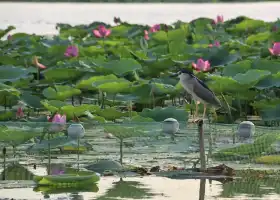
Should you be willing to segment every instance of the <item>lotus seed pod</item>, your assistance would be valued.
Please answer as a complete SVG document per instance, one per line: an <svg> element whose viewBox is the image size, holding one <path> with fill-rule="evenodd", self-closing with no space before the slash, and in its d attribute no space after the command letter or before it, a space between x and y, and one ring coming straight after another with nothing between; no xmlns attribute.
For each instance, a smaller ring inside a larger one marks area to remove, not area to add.
<svg viewBox="0 0 280 200"><path fill-rule="evenodd" d="M178 132L179 130L179 124L177 120L173 118L168 118L164 120L162 126L162 131L165 133L170 134L174 134Z"/></svg>
<svg viewBox="0 0 280 200"><path fill-rule="evenodd" d="M238 137L246 139L250 138L254 135L255 131L255 125L250 121L244 121L240 123L238 127L237 134Z"/></svg>
<svg viewBox="0 0 280 200"><path fill-rule="evenodd" d="M74 139L81 138L85 135L85 130L82 124L71 124L68 128L67 130L68 134L68 136Z"/></svg>

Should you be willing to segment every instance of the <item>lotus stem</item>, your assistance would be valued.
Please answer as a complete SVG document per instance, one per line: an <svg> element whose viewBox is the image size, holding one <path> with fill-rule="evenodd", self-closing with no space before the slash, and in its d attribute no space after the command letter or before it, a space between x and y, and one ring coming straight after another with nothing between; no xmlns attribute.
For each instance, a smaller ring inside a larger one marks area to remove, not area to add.
<svg viewBox="0 0 280 200"><path fill-rule="evenodd" d="M230 118L230 123L233 123L232 115L231 112L230 107L224 95L223 94L222 92L221 95L225 103L226 103L228 114Z"/></svg>
<svg viewBox="0 0 280 200"><path fill-rule="evenodd" d="M120 163L122 166L123 162L123 138L120 138Z"/></svg>
<svg viewBox="0 0 280 200"><path fill-rule="evenodd" d="M128 105L129 113L129 117L131 121L132 118L132 101L129 101L129 107Z"/></svg>
<svg viewBox="0 0 280 200"><path fill-rule="evenodd" d="M4 101L4 108L6 112L7 109L7 96L5 94Z"/></svg>
<svg viewBox="0 0 280 200"><path fill-rule="evenodd" d="M77 144L78 142L78 146L77 159L77 172L79 172L79 164L80 150L80 139L78 136Z"/></svg>
<svg viewBox="0 0 280 200"><path fill-rule="evenodd" d="M71 97L71 102L74 107L74 96Z"/></svg>
<svg viewBox="0 0 280 200"><path fill-rule="evenodd" d="M3 156L3 173L4 171L2 179L3 180L7 179L6 178L6 174L5 176L6 172L5 174L6 170L5 171L6 166L6 148L5 146L2 150Z"/></svg>
<svg viewBox="0 0 280 200"><path fill-rule="evenodd" d="M39 83L40 77L40 70L38 66L37 73L37 79Z"/></svg>
<svg viewBox="0 0 280 200"><path fill-rule="evenodd" d="M48 175L50 175L51 169L51 154L50 139L50 134L48 131Z"/></svg>
<svg viewBox="0 0 280 200"><path fill-rule="evenodd" d="M13 156L15 159L16 155L16 149L15 145L12 146L13 150Z"/></svg>

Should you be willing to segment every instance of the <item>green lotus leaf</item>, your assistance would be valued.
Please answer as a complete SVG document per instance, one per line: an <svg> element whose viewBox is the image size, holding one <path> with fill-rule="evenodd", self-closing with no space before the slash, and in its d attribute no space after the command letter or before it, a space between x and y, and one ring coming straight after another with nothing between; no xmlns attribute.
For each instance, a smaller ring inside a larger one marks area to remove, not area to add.
<svg viewBox="0 0 280 200"><path fill-rule="evenodd" d="M70 36L76 38L83 38L87 36L88 34L87 30L78 28L70 28L66 30L64 30L64 31L60 33L60 37L65 39L69 39L67 38L70 37Z"/></svg>
<svg viewBox="0 0 280 200"><path fill-rule="evenodd" d="M28 69L18 67L10 66L0 66L0 82L8 82L6 81L13 82L23 78L26 78L30 72L30 70Z"/></svg>
<svg viewBox="0 0 280 200"><path fill-rule="evenodd" d="M118 75L122 75L128 73L126 72L131 72L137 70L142 69L141 63L140 65L136 60L129 58L123 58L120 60L111 61L109 62L104 64L103 68L111 70L114 74Z"/></svg>
<svg viewBox="0 0 280 200"><path fill-rule="evenodd" d="M48 104L50 103L46 100L42 101L41 100L41 104L49 111L53 113L59 110L59 108L55 106ZM57 100L52 100L55 101ZM56 101L59 102L61 101ZM63 103L65 102L60 102Z"/></svg>
<svg viewBox="0 0 280 200"><path fill-rule="evenodd" d="M40 135L40 132L38 132L27 130L23 130L12 128L1 127L0 130L0 142L1 142L12 145L19 145L25 142L26 142L32 138Z"/></svg>
<svg viewBox="0 0 280 200"><path fill-rule="evenodd" d="M65 136L61 136L53 138L52 138L49 140L42 140L41 143L37 143L32 146L32 147L27 150L30 151L40 151L44 150L47 151L49 147L49 143L51 149L62 147L65 145L69 144L74 139L69 138Z"/></svg>
<svg viewBox="0 0 280 200"><path fill-rule="evenodd" d="M270 37L270 32L268 31L264 32L263 32L255 34L256 35L251 35L246 39L246 43L250 45L252 45L257 42L260 43L268 41L268 40Z"/></svg>
<svg viewBox="0 0 280 200"><path fill-rule="evenodd" d="M168 37L166 32L164 31L157 31L159 32L154 32L156 33L152 34L152 39L153 39L158 42L161 43L166 43L168 41Z"/></svg>
<svg viewBox="0 0 280 200"><path fill-rule="evenodd" d="M114 135L116 137L120 139L122 139L134 137L142 137L146 135L145 132L137 130L137 128L132 126L131 127L127 126L122 126L112 125L114 126L106 125L108 126L104 126L104 132L110 133Z"/></svg>
<svg viewBox="0 0 280 200"><path fill-rule="evenodd" d="M21 61L18 60L19 54L18 56L15 52L14 54L12 53L8 54L10 55L0 55L0 64L3 65L8 65L17 66L22 64Z"/></svg>
<svg viewBox="0 0 280 200"><path fill-rule="evenodd" d="M184 41L186 37L186 31L184 29L180 28L179 29L175 29L175 30L168 31L168 40L171 41L176 41L181 40L179 41Z"/></svg>
<svg viewBox="0 0 280 200"><path fill-rule="evenodd" d="M106 120L113 121L127 115L125 112L118 111L116 108L111 107L109 108L101 109L96 112L96 114L100 116L105 118Z"/></svg>
<svg viewBox="0 0 280 200"><path fill-rule="evenodd" d="M243 74L240 73L234 76L233 79L234 79L239 83L243 85L254 85L261 80L265 78L271 74L271 72L264 70L256 70L252 69Z"/></svg>
<svg viewBox="0 0 280 200"><path fill-rule="evenodd" d="M266 109L270 109L274 108L273 109L280 104L280 100L276 98L272 98L274 99L265 99L257 101L254 102L249 105L253 106L255 108L263 110ZM275 120L274 118L273 120Z"/></svg>
<svg viewBox="0 0 280 200"><path fill-rule="evenodd" d="M68 105L66 104L68 103L64 102L57 100L45 100L40 102L44 105L48 104L48 105L59 109L62 108L62 107Z"/></svg>
<svg viewBox="0 0 280 200"><path fill-rule="evenodd" d="M183 42L178 40L174 40L176 41L170 41L169 44L169 51L171 55L185 54L183 53L187 52L188 49L186 43Z"/></svg>
<svg viewBox="0 0 280 200"><path fill-rule="evenodd" d="M153 108L155 109L151 109L145 108L141 113L140 111L139 115L146 118L151 118L156 121L161 122L168 118L173 118L179 121L187 121L188 119L188 112L187 112L183 109L179 109L175 107L171 106L165 108L157 107Z"/></svg>
<svg viewBox="0 0 280 200"><path fill-rule="evenodd" d="M269 71L273 74L278 73L280 64L280 62L279 62L272 60L261 59L257 59L253 61L252 65L252 69L265 70Z"/></svg>
<svg viewBox="0 0 280 200"><path fill-rule="evenodd" d="M174 94L178 91L173 90L175 86L157 83L145 83L138 86L134 86L131 93L133 97L139 97L134 100L139 103L150 104L154 101L156 102L157 101L163 98L166 98L168 94L168 93L173 94Z"/></svg>
<svg viewBox="0 0 280 200"><path fill-rule="evenodd" d="M133 116L131 119L127 119L123 121L125 122L155 122L155 120L151 118L147 117L143 117L139 115L135 115L137 116Z"/></svg>
<svg viewBox="0 0 280 200"><path fill-rule="evenodd" d="M248 60L242 60L242 61L234 63L235 64L230 64L224 67L223 71L223 75L226 76L234 77L236 74L240 73L244 73L248 71L251 67L252 63L252 61Z"/></svg>
<svg viewBox="0 0 280 200"><path fill-rule="evenodd" d="M102 48L98 46L90 46L86 47L83 47L79 48L80 54L85 56L88 57L95 57L97 55L104 55L104 48Z"/></svg>
<svg viewBox="0 0 280 200"><path fill-rule="evenodd" d="M2 83L0 83L0 105L10 107L17 104L17 103L19 99L20 91L19 91L13 87L6 85Z"/></svg>
<svg viewBox="0 0 280 200"><path fill-rule="evenodd" d="M237 53L232 53L227 50L228 49L222 48L211 48L211 51L205 52L203 57L205 61L206 60L210 60L208 61L210 62L212 67L216 66L229 64L233 63L239 59L240 59L240 55Z"/></svg>
<svg viewBox="0 0 280 200"><path fill-rule="evenodd" d="M71 80L80 77L84 72L77 70L79 69L61 68L52 68L54 69L50 69L44 72L44 74L46 78L46 80L52 81Z"/></svg>
<svg viewBox="0 0 280 200"><path fill-rule="evenodd" d="M131 29L132 29L132 27L128 25L126 25L120 24L122 25L115 26L111 28L111 36L114 37L126 37Z"/></svg>
<svg viewBox="0 0 280 200"><path fill-rule="evenodd" d="M85 185L81 186L78 186L74 188L72 187L64 188L60 188L47 186L40 186L34 187L33 191L36 192L40 192L46 194L57 194L75 192L95 192L95 193L99 191L99 189L95 182L94 184ZM78 173L80 173L79 171Z"/></svg>
<svg viewBox="0 0 280 200"><path fill-rule="evenodd" d="M138 96L134 94L119 94L115 95L114 99L117 101L125 101L123 102L131 101L135 101L139 99L139 96Z"/></svg>
<svg viewBox="0 0 280 200"><path fill-rule="evenodd" d="M261 110L260 115L261 116L263 121L270 121L279 120L280 118L280 103L279 99L272 99L272 101L264 100L260 102L257 102L251 105L253 106L260 109Z"/></svg>
<svg viewBox="0 0 280 200"><path fill-rule="evenodd" d="M10 111L1 110L0 113L0 121L7 121L13 118L15 114L14 112Z"/></svg>
<svg viewBox="0 0 280 200"><path fill-rule="evenodd" d="M41 103L41 98L37 96L33 95L29 92L23 92L21 96L21 99L29 106L35 108L41 108L43 107Z"/></svg>
<svg viewBox="0 0 280 200"><path fill-rule="evenodd" d="M98 86L97 82L98 83L104 83L112 81L116 81L119 80L115 75L111 74L112 75L100 76L94 76L86 80L83 80L79 82L76 86L78 89L95 90L97 90L96 86Z"/></svg>
<svg viewBox="0 0 280 200"><path fill-rule="evenodd" d="M232 33L243 34L247 31L254 32L259 29L268 25L263 21L261 20L248 19L250 18L246 19L237 24L235 24L232 28L228 28L227 30Z"/></svg>
<svg viewBox="0 0 280 200"><path fill-rule="evenodd" d="M146 68L144 68L144 73L146 72L150 74L154 74L158 75L161 72L170 68L174 63L170 58L160 58L158 59L143 60L143 64L148 67Z"/></svg>
<svg viewBox="0 0 280 200"><path fill-rule="evenodd" d="M278 31L272 32L270 36L269 41L270 42L272 43L276 41L280 41L280 32L278 27Z"/></svg>
<svg viewBox="0 0 280 200"><path fill-rule="evenodd" d="M87 111L97 113L101 112L99 106L95 105L90 105L85 104L78 106L66 105L64 106L60 109L62 113L65 113L68 119L73 119L74 117L74 115L78 117L79 117L86 114L84 113Z"/></svg>
<svg viewBox="0 0 280 200"><path fill-rule="evenodd" d="M94 116L92 120L95 121L99 122L100 123L106 123L106 119L104 117L98 116Z"/></svg>
<svg viewBox="0 0 280 200"><path fill-rule="evenodd" d="M78 89L70 87L71 86L64 85L62 86L59 85L55 86L55 89L50 87L49 87L43 90L43 94L47 99L54 100L65 100L70 97L81 94L81 91Z"/></svg>
<svg viewBox="0 0 280 200"><path fill-rule="evenodd" d="M255 86L255 88L260 89L268 89L274 87L280 87L280 73L278 72L277 74L273 74L269 76L268 76L262 80L258 82Z"/></svg>
<svg viewBox="0 0 280 200"><path fill-rule="evenodd" d="M132 83L127 81L128 82L110 82L102 84L96 87L99 89L104 92L113 94L120 93L128 93L130 90L130 86L131 88Z"/></svg>
<svg viewBox="0 0 280 200"><path fill-rule="evenodd" d="M237 81L230 77L226 77L215 75L210 76L211 80L207 84L215 93L232 92L240 90L240 85ZM244 89L247 90L247 88Z"/></svg>

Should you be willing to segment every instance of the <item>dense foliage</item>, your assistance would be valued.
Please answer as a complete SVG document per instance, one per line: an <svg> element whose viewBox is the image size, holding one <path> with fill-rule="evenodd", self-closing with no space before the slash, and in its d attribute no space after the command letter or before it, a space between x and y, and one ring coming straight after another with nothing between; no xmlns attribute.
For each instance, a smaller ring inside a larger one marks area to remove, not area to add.
<svg viewBox="0 0 280 200"><path fill-rule="evenodd" d="M0 105L4 107L0 115L0 119L5 121L16 117L13 108L21 99L30 109L25 114L30 114L32 109L47 110L53 113L58 112L67 114L67 120L84 116L88 119L105 122L127 117L143 120L144 114L137 115L144 108L153 108L157 106L165 106L171 101L174 107L179 105L177 99L185 95L184 91L176 79L169 76L171 72L175 72L182 68L188 68L194 70L195 74L207 83L226 106L234 118L247 115L258 114L264 117L277 117L278 113L276 108L279 104L279 88L280 84L279 61L280 22L270 23L245 17L240 17L224 22L222 16L218 16L216 20L201 18L188 22L178 21L171 25L159 24L151 27L134 24L128 24L115 17L115 27L98 21L88 25L72 26L68 24L57 24L59 35L51 37L18 33L6 36L15 27L9 27L5 30L1 30L0 35L3 39L0 43L1 48L0 57ZM17 117L21 118L21 110L18 110ZM42 118L35 119L29 118L27 120L47 120ZM151 117L145 120L156 120Z"/></svg>

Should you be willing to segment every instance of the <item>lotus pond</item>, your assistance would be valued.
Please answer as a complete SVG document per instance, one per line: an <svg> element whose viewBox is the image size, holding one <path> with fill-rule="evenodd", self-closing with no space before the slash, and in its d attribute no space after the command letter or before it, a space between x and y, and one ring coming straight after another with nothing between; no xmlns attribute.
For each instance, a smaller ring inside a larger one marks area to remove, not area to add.
<svg viewBox="0 0 280 200"><path fill-rule="evenodd" d="M235 19L224 21L221 15L215 19L201 18L188 22L178 21L170 25L158 24L151 27L135 24L129 24L116 17L114 26L100 22L84 25L72 26L68 24L56 24L60 35L50 36L31 35L24 33L9 34L15 27L11 26L0 32L1 41L0 64L0 139L3 150L1 157L3 161L0 191L0 198L26 199L59 198L82 199L178 199L185 198L184 187L194 192L187 195L194 199L249 199L264 198L279 199L279 137L280 129L273 127L271 121L279 119L279 72L280 22L266 22L241 16ZM208 118L203 127L207 166L207 171L199 171L199 145L197 125L187 122L192 116L194 108L191 98L183 90L177 79L171 78L170 74L184 68L190 69L212 89L227 109L219 110L208 109ZM263 120L256 122L256 131L252 137L244 140L236 136L237 122L245 120L249 115L257 116ZM171 117L180 122L180 130L174 135L163 133L163 120ZM235 173L223 170L210 178L194 176L194 173L211 173L211 168L222 164L231 167ZM72 138L69 129L74 124L82 124L85 131L80 138ZM74 176L81 182L77 183L70 178Z"/></svg>

